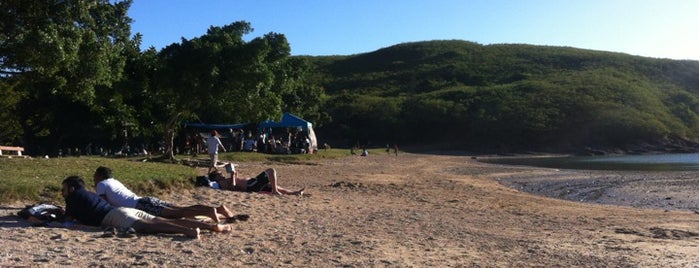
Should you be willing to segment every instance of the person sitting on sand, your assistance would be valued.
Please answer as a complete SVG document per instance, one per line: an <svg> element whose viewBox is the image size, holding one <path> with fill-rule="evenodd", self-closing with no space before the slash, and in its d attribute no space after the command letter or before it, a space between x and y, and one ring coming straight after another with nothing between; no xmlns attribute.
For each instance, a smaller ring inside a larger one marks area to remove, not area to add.
<svg viewBox="0 0 699 268"><path fill-rule="evenodd" d="M283 195L303 195L305 188L295 191L288 190L279 186L276 170L272 168L269 168L253 178L239 178L238 173L233 167L233 163L227 163L226 168L231 177L226 178L220 171L214 171L209 174L209 179L218 183L220 189L226 190L246 192L268 192L272 194Z"/></svg>
<svg viewBox="0 0 699 268"><path fill-rule="evenodd" d="M138 196L117 180L113 178L111 169L100 165L96 170L93 176L96 192L101 197L114 206L121 207L135 208L156 216L175 219L180 218L194 218L197 216L203 216L211 218L216 222L220 222L219 217L222 216L227 219L234 217L231 211L223 205L216 207L203 205L181 206L177 206L151 196L142 197Z"/></svg>
<svg viewBox="0 0 699 268"><path fill-rule="evenodd" d="M138 209L123 207L114 207L95 193L86 190L84 186L84 180L78 176L69 176L62 183L62 192L65 202L65 217L61 220L75 219L82 224L92 226L112 227L122 229L127 229L131 228L138 233L164 233L183 234L189 237L199 239L200 230L204 229L216 232L230 232L232 229L230 225L220 224L211 224L199 221L187 219L168 219L152 215Z"/></svg>

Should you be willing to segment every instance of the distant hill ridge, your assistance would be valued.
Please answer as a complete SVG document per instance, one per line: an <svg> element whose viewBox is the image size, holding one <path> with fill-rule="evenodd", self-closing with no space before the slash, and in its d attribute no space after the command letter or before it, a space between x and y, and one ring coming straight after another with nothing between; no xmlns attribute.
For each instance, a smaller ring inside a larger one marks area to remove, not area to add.
<svg viewBox="0 0 699 268"><path fill-rule="evenodd" d="M353 144L379 144L397 142L406 144L447 143L462 149L508 151L534 150L547 151L611 150L627 151L651 144L667 146L669 139L692 145L699 137L699 62L650 58L617 53L573 48L516 44L482 45L468 41L448 40L405 43L362 54L343 56L307 57L317 68L319 82L329 95L324 109L334 119L323 127L322 132L338 142Z"/></svg>

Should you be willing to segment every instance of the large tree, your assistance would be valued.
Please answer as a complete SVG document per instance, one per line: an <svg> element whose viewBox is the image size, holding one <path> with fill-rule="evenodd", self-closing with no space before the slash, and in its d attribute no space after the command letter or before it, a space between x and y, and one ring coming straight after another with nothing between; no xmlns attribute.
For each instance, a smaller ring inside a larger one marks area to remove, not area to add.
<svg viewBox="0 0 699 268"><path fill-rule="evenodd" d="M166 157L173 158L173 144L174 136L182 119L193 118L212 123L233 122L256 122L267 119L278 119L286 108L285 101L294 101L295 111L308 111L308 114L317 113L322 91L316 86L312 85L304 78L309 68L306 63L290 59L290 48L284 34L269 33L246 42L242 37L252 32L252 28L248 22L241 21L219 27L211 27L205 35L168 46L159 53L161 66L156 76L151 98L159 111L152 113L163 116L156 121L164 123L166 147Z"/></svg>
<svg viewBox="0 0 699 268"><path fill-rule="evenodd" d="M75 115L81 115L92 110L98 88L110 86L121 77L124 64L123 48L130 40L130 18L126 15L132 1L87 0L79 1L45 0L28 1L20 0L2 0L0 4L0 75L4 92L11 85L15 92L22 97L16 104L16 109L19 113L18 122L2 122L2 127L6 124L18 124L22 126L25 140L31 144L30 149L37 150L42 136L47 138L43 142L57 146L74 134L85 133L80 120L75 120Z"/></svg>

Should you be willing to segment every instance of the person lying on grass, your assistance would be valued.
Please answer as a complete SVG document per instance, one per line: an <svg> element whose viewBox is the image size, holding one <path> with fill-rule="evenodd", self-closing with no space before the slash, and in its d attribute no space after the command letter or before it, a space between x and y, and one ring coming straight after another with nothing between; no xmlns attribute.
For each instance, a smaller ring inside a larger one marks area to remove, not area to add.
<svg viewBox="0 0 699 268"><path fill-rule="evenodd" d="M222 173L217 170L215 170L209 174L209 180L217 182L220 189L233 191L252 192L268 192L272 194L283 195L303 195L305 188L295 191L288 190L278 185L278 180L276 170L272 168L269 168L253 178L239 178L238 173L234 168L232 163L227 163L226 168L231 177L225 177Z"/></svg>
<svg viewBox="0 0 699 268"><path fill-rule="evenodd" d="M209 230L215 232L230 232L232 229L230 225L220 224L211 224L189 219L168 219L152 215L138 209L123 207L114 207L96 194L85 189L84 184L84 180L78 176L69 176L62 183L62 194L64 198L66 206L63 221L74 219L82 224L90 226L106 227L124 229L132 228L136 233L161 233L182 234L188 237L199 239L201 229Z"/></svg>
<svg viewBox="0 0 699 268"><path fill-rule="evenodd" d="M140 197L134 193L119 181L114 179L111 168L100 166L96 170L93 176L96 192L101 197L114 206L121 207L135 208L156 216L173 219L184 218L194 218L198 216L203 216L208 217L218 223L221 216L226 219L234 217L233 213L223 205L216 207L202 205L180 206L175 205L150 196Z"/></svg>

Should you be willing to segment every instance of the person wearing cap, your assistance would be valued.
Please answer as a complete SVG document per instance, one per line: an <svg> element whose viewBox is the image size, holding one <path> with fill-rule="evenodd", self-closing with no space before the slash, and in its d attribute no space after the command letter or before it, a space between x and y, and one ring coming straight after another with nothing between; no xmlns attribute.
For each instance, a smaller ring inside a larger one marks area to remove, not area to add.
<svg viewBox="0 0 699 268"><path fill-rule="evenodd" d="M216 130L212 130L211 132L211 136L207 139L207 145L208 153L210 157L211 161L211 164L209 170L210 173L212 169L216 169L216 165L218 161L218 149L220 148L225 152L227 152L225 148L218 137L218 134Z"/></svg>

